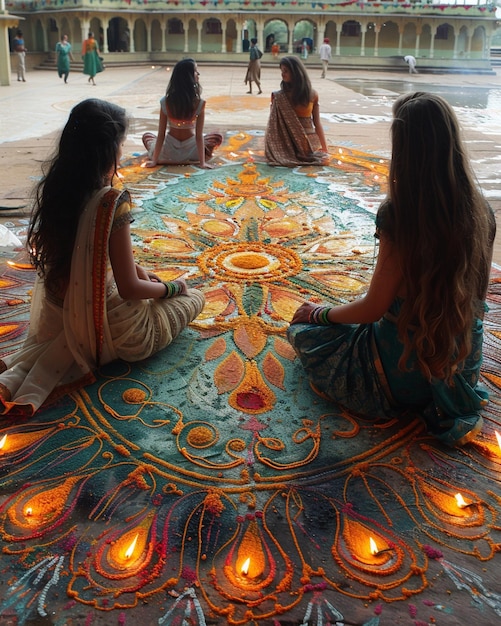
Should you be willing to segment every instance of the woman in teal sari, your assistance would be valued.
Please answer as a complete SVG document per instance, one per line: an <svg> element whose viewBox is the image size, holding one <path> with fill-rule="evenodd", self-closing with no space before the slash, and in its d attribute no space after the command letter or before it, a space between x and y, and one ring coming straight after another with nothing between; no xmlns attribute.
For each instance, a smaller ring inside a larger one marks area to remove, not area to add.
<svg viewBox="0 0 501 626"><path fill-rule="evenodd" d="M408 409L422 415L430 433L447 445L460 446L472 440L482 427L481 409L487 402L487 392L478 384L482 356L483 319L495 231L495 220L490 208L478 189L461 141L458 122L452 109L441 97L419 92L404 95L395 102L391 129L393 158L390 164L388 197L379 209L376 221L376 236L379 240L379 256L367 294L361 299L336 307L302 304L294 315L288 336L315 389L355 413L374 418L400 415Z"/></svg>
<svg viewBox="0 0 501 626"><path fill-rule="evenodd" d="M99 53L99 48L92 31L89 31L87 39L82 43L82 56L84 64L83 73L89 76L88 82L95 86L96 84L94 79L97 73L102 72L103 68Z"/></svg>
<svg viewBox="0 0 501 626"><path fill-rule="evenodd" d="M71 44L69 43L67 35L62 35L61 41L57 43L56 47L57 63L58 74L60 78L64 77L64 81L66 84L69 75L70 69L70 58L73 62L72 49Z"/></svg>

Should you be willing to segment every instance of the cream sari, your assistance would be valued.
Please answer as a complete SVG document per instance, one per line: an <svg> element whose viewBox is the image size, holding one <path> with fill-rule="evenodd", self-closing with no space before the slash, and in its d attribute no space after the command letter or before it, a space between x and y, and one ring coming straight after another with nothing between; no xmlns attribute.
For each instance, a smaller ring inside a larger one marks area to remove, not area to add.
<svg viewBox="0 0 501 626"><path fill-rule="evenodd" d="M128 193L107 186L90 200L80 219L71 266L70 279L63 303L58 303L46 292L43 280L36 278L31 305L29 334L23 346L18 352L4 358L0 365L0 414L11 411L31 415L43 404L95 380L94 369L119 358L130 362L145 359L166 346L201 312L204 305L204 297L201 292L189 289L187 294L168 299L123 300L118 293L109 259L108 244L117 208L131 199Z"/></svg>

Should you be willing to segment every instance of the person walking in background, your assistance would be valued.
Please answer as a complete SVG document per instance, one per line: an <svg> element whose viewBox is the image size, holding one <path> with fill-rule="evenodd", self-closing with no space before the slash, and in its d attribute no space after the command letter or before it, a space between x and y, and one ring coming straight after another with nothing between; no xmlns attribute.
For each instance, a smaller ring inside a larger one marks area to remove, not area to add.
<svg viewBox="0 0 501 626"><path fill-rule="evenodd" d="M416 68L416 60L414 56L410 55L406 55L405 57L404 55L404 60L408 65L409 69L409 73L415 73L417 74L418 72Z"/></svg>
<svg viewBox="0 0 501 626"><path fill-rule="evenodd" d="M44 170L44 175L38 186L27 235L27 247L37 275L32 296L29 334L21 349L0 361L0 413L16 412L31 416L48 399L53 400L68 392L94 382L96 369L116 359L133 362L145 359L166 347L201 313L206 299L201 291L188 288L182 276L164 283L159 276L135 263L130 232L131 200L129 191L116 189L113 185L127 131L127 117L124 108L102 100L87 99L74 106L60 138L57 153Z"/></svg>
<svg viewBox="0 0 501 626"><path fill-rule="evenodd" d="M99 53L99 47L92 31L89 31L87 39L82 43L82 55L84 63L83 73L89 76L88 82L96 85L94 78L95 78L96 74L102 71L103 69Z"/></svg>
<svg viewBox="0 0 501 626"><path fill-rule="evenodd" d="M61 41L56 44L56 48L57 64L58 74L60 78L64 77L64 81L66 84L69 75L70 69L70 58L73 62L72 49L71 44L69 43L67 35L62 35Z"/></svg>
<svg viewBox="0 0 501 626"><path fill-rule="evenodd" d="M252 82L256 83L258 90L258 95L262 93L261 86L261 67L260 60L263 54L259 49L257 45L257 39L253 37L250 41L249 58L249 63L244 83L249 85L248 95L252 93Z"/></svg>
<svg viewBox="0 0 501 626"><path fill-rule="evenodd" d="M321 78L325 78L327 73L329 62L331 58L332 54L332 50L329 38L324 38L323 42L319 50L319 54L322 65L322 71Z"/></svg>
<svg viewBox="0 0 501 626"><path fill-rule="evenodd" d="M394 102L391 128L392 156L388 178L389 191L376 216L376 236L379 240L379 255L367 294L359 300L333 307L305 302L294 314L288 333L288 338L300 359L314 389L356 414L375 419L398 417L407 414L421 416L431 436L448 446L460 446L472 440L482 427L481 410L488 400L488 393L479 383L482 355L483 323L496 227L494 214L478 187L461 139L459 124L452 107L442 98L432 93L417 92L403 95Z"/></svg>
<svg viewBox="0 0 501 626"><path fill-rule="evenodd" d="M268 163L272 165L290 166L314 164L323 164L328 158L326 140L320 118L319 102L318 93L312 88L310 80L303 64L296 56L285 56L280 61L280 68L282 77L281 90L272 93L271 109L265 135L265 156Z"/></svg>
<svg viewBox="0 0 501 626"><path fill-rule="evenodd" d="M16 54L18 59L17 70L17 80L19 81L26 82L25 74L26 72L25 63L25 59L27 50L24 44L23 34L21 30L17 30L16 36L13 40L13 49Z"/></svg>
<svg viewBox="0 0 501 626"><path fill-rule="evenodd" d="M193 163L198 164L203 168L209 168L207 161L213 156L213 150L222 143L223 137L217 133L208 134L204 136L203 131L205 118L205 101L201 97L202 88L199 82L199 74L196 62L192 59L184 59L178 62L175 66L164 97L160 101L160 113L158 135L149 132L144 134L142 138L143 144L148 152L149 160L145 163L145 167L153 167L159 164L169 164L176 165Z"/></svg>

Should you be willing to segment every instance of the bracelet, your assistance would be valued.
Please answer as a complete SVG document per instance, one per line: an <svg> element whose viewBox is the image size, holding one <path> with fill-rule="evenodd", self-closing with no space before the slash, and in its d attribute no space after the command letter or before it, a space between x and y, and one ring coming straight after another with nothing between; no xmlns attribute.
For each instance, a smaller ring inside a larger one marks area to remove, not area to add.
<svg viewBox="0 0 501 626"><path fill-rule="evenodd" d="M170 298L179 294L180 294L182 287L180 284L175 281L162 281L163 285L165 286L166 290L165 294L160 299L165 299Z"/></svg>
<svg viewBox="0 0 501 626"><path fill-rule="evenodd" d="M331 324L328 318L328 315L332 307L322 306L318 306L311 310L308 318L308 322L312 324L324 325L327 326Z"/></svg>

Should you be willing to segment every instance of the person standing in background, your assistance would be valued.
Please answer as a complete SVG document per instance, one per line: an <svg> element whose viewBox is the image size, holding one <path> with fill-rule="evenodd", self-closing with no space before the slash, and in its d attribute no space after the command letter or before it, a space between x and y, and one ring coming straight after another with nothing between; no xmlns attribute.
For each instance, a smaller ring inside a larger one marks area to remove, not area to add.
<svg viewBox="0 0 501 626"><path fill-rule="evenodd" d="M88 82L95 86L96 84L94 80L96 74L102 71L103 67L99 55L99 48L92 31L89 31L87 39L82 43L82 55L84 63L83 73L89 76Z"/></svg>
<svg viewBox="0 0 501 626"><path fill-rule="evenodd" d="M72 48L67 35L62 35L61 41L56 44L57 65L58 73L60 78L64 77L64 81L66 84L69 75L70 69L70 58L72 62L74 60L71 52Z"/></svg>
<svg viewBox="0 0 501 626"><path fill-rule="evenodd" d="M16 36L13 40L13 50L17 55L18 59L17 74L17 80L19 81L26 82L25 75L25 59L27 50L24 44L23 34L21 30L17 30Z"/></svg>
<svg viewBox="0 0 501 626"><path fill-rule="evenodd" d="M408 64L409 68L409 73L415 73L417 74L418 72L416 68L416 60L414 56L410 55L406 55L403 60Z"/></svg>
<svg viewBox="0 0 501 626"><path fill-rule="evenodd" d="M249 89L248 94L252 94L252 82L255 82L258 88L258 95L262 93L261 86L260 75L261 69L260 60L263 54L257 46L257 38L252 38L249 52L250 58L244 84L249 83Z"/></svg>
<svg viewBox="0 0 501 626"><path fill-rule="evenodd" d="M328 65L332 55L332 49L330 45L330 41L329 38L324 38L322 45L320 46L319 53L320 59L322 63L322 71L321 78L325 78L327 73Z"/></svg>

